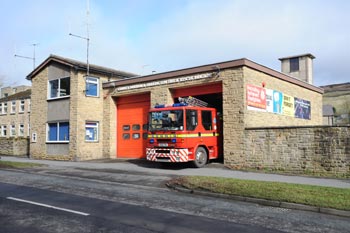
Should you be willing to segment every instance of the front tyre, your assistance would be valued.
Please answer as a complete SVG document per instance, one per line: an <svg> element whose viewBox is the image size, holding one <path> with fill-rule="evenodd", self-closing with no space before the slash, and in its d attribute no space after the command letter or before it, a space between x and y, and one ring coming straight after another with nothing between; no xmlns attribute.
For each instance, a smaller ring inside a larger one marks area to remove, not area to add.
<svg viewBox="0 0 350 233"><path fill-rule="evenodd" d="M206 150L202 147L198 147L195 153L195 158L193 162L193 164L196 168L200 168L206 165L208 160L208 158Z"/></svg>

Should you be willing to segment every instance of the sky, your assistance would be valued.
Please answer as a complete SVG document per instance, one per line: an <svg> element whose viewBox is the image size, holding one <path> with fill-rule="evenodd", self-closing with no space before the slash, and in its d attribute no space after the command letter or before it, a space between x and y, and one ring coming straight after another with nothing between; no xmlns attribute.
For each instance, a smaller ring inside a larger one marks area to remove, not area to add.
<svg viewBox="0 0 350 233"><path fill-rule="evenodd" d="M87 51L86 40L69 35L70 33L86 38L89 30L89 63L143 75L169 71L237 59L246 58L280 72L280 62L278 58L310 53L314 55L314 85L319 86L339 83L350 82L348 68L350 61L350 1L346 0L263 0L91 0L0 0L0 82L3 86L16 85L31 85L25 78L33 69L34 47L35 49L35 66L39 65L51 54L82 61L87 61Z"/></svg>

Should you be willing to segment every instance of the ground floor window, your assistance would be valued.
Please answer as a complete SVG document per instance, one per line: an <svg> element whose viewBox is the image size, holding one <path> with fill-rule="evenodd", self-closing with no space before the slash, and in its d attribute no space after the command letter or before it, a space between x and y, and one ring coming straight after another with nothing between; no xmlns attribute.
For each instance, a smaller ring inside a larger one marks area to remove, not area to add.
<svg viewBox="0 0 350 233"><path fill-rule="evenodd" d="M53 123L48 123L47 126L47 141L50 142L69 142L69 122L55 122Z"/></svg>
<svg viewBox="0 0 350 233"><path fill-rule="evenodd" d="M2 137L6 137L7 135L7 126L5 125L1 125L1 135Z"/></svg>
<svg viewBox="0 0 350 233"><path fill-rule="evenodd" d="M93 142L97 142L98 140L98 131L99 123L97 122L86 122L85 127L86 134L85 135L85 141Z"/></svg>
<svg viewBox="0 0 350 233"><path fill-rule="evenodd" d="M15 125L11 125L10 128L10 136L12 137L16 136L16 126Z"/></svg>
<svg viewBox="0 0 350 233"><path fill-rule="evenodd" d="M24 124L20 124L19 127L19 131L18 136L23 137L24 135Z"/></svg>

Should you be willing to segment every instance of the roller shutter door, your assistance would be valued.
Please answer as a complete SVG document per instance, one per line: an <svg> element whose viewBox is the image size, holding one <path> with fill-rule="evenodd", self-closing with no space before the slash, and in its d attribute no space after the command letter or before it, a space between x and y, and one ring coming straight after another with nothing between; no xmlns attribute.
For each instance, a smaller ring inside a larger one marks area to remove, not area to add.
<svg viewBox="0 0 350 233"><path fill-rule="evenodd" d="M150 106L150 97L149 93L145 94L137 95L121 97L117 98L117 158L146 158L145 150L147 139L147 131L148 113Z"/></svg>

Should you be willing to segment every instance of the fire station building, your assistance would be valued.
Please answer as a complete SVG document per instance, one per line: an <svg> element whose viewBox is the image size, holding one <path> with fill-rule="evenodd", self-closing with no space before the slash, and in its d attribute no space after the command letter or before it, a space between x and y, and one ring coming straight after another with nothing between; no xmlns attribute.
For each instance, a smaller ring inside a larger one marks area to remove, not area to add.
<svg viewBox="0 0 350 233"><path fill-rule="evenodd" d="M192 96L206 102L217 109L222 125L223 146L222 146L224 164L243 164L245 160L245 149L248 128L309 126L322 125L322 89L312 85L312 61L314 57L311 53L298 56L281 58L282 73L246 59L240 59L145 76L137 76L131 73L111 69L92 65L87 76L87 66L83 63L52 55L26 77L32 81L32 102L30 156L33 158L71 160L75 161L106 158L145 158L148 126L148 110L157 104L172 104L177 102L178 97Z"/></svg>

